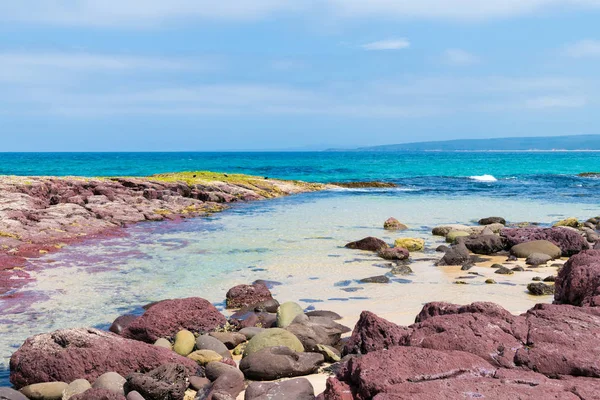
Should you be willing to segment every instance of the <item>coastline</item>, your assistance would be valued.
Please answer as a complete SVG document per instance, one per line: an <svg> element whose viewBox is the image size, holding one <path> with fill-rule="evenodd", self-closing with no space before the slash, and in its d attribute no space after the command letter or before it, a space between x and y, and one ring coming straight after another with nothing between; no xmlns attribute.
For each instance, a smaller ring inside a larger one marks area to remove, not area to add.
<svg viewBox="0 0 600 400"><path fill-rule="evenodd" d="M92 239L100 239L122 235L122 227L142 222L169 220L173 221L209 215L227 208L230 203L262 200L300 193L327 189L328 185L295 181L289 181L237 174L212 173L202 171L152 175L144 178L134 177L89 178L77 177L27 176L0 176L0 295L5 295L29 282L30 278L25 267L28 259L59 251L66 246Z"/></svg>

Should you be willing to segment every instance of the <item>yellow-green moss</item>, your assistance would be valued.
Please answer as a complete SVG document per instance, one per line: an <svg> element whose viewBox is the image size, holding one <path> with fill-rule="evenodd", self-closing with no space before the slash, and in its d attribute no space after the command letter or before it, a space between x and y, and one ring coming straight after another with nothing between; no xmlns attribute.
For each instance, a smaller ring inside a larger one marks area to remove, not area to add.
<svg viewBox="0 0 600 400"><path fill-rule="evenodd" d="M172 212L170 210L166 209L156 209L152 211L155 212L153 213L164 216L172 214Z"/></svg>
<svg viewBox="0 0 600 400"><path fill-rule="evenodd" d="M0 237L12 238L13 239L20 240L21 238L19 235L12 233L4 231L0 231Z"/></svg>

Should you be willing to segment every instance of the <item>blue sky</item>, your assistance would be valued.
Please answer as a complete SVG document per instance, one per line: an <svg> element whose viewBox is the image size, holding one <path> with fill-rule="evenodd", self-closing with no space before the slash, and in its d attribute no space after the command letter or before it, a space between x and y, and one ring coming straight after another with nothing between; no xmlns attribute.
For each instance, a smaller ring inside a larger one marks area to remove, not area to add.
<svg viewBox="0 0 600 400"><path fill-rule="evenodd" d="M239 0L227 2L196 0L63 0L22 0L0 2L0 151L193 151L349 147L459 138L600 134L600 0Z"/></svg>

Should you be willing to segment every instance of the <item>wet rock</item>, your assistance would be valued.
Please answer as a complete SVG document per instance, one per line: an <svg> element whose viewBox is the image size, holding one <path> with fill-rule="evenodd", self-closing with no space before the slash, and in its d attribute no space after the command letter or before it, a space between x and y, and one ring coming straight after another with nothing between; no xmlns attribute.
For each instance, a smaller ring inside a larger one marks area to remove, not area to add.
<svg viewBox="0 0 600 400"><path fill-rule="evenodd" d="M441 252L445 253L446 252L451 248L445 245L441 245L436 248L436 252Z"/></svg>
<svg viewBox="0 0 600 400"><path fill-rule="evenodd" d="M384 259L389 260L393 260L398 261L405 260L409 258L409 252L406 248L400 247L395 247L393 248L382 248L377 252L378 256Z"/></svg>
<svg viewBox="0 0 600 400"><path fill-rule="evenodd" d="M569 304L577 306L596 306L600 305L600 250L589 250L581 253L570 258L559 271L555 285L555 303L562 304Z"/></svg>
<svg viewBox="0 0 600 400"><path fill-rule="evenodd" d="M462 265L470 259L469 251L463 243L459 243L459 244L452 246L445 254L442 258L436 265L443 266Z"/></svg>
<svg viewBox="0 0 600 400"><path fill-rule="evenodd" d="M466 263L461 266L461 270L466 271L467 271L473 268L476 265L471 261L467 261Z"/></svg>
<svg viewBox="0 0 600 400"><path fill-rule="evenodd" d="M542 281L542 278L538 276L534 277L533 276L532 281Z"/></svg>
<svg viewBox="0 0 600 400"><path fill-rule="evenodd" d="M229 352L227 347L219 340L207 334L198 336L196 340L196 348L199 350L211 350L226 358L230 358L231 356Z"/></svg>
<svg viewBox="0 0 600 400"><path fill-rule="evenodd" d="M582 251L588 249L587 241L576 231L566 228L557 227L553 228L525 228L503 229L500 235L505 238L509 247L528 242L543 240L547 241L555 245L561 249L562 256L569 257ZM525 258L530 254L534 252L538 252L550 255L554 258L560 257L554 253L550 254L546 251L531 251L525 255L519 256Z"/></svg>
<svg viewBox="0 0 600 400"><path fill-rule="evenodd" d="M11 382L18 388L34 383L54 381L62 381L69 382L81 378L93 381L99 376L107 372L116 372L125 377L133 371L149 371L160 365L171 362L178 362L189 368L190 372L195 371L197 367L194 362L166 349L140 342L126 339L111 333L89 328L78 328L55 331L51 333L38 335L29 338L13 355L10 362Z"/></svg>
<svg viewBox="0 0 600 400"><path fill-rule="evenodd" d="M273 287L282 285L282 283L280 282L269 280L257 279L259 280L255 280L252 284L254 285L259 284L261 284L265 286L269 289L273 288Z"/></svg>
<svg viewBox="0 0 600 400"><path fill-rule="evenodd" d="M496 269L501 268L504 266L501 264L494 263L496 264L492 264L491 267L491 268Z"/></svg>
<svg viewBox="0 0 600 400"><path fill-rule="evenodd" d="M117 393L124 395L124 391L123 387L126 381L126 379L119 374L114 372L107 372L97 378L91 388L98 389L102 389Z"/></svg>
<svg viewBox="0 0 600 400"><path fill-rule="evenodd" d="M389 246L383 240L373 237L367 237L358 241L352 242L345 245L346 248L362 250L369 251L377 251L383 248L388 248Z"/></svg>
<svg viewBox="0 0 600 400"><path fill-rule="evenodd" d="M495 273L497 274L510 275L514 273L512 270L507 268L503 266L497 269L496 269Z"/></svg>
<svg viewBox="0 0 600 400"><path fill-rule="evenodd" d="M385 221L383 227L387 230L407 230L408 228L407 226L403 224L395 218L391 217Z"/></svg>
<svg viewBox="0 0 600 400"><path fill-rule="evenodd" d="M185 329L180 331L175 335L175 339L173 347L173 351L180 355L185 356L189 355L193 350L195 345L196 339L193 333Z"/></svg>
<svg viewBox="0 0 600 400"><path fill-rule="evenodd" d="M381 276L375 276L361 279L359 282L362 283L389 283L390 281L390 279L384 275L379 275Z"/></svg>
<svg viewBox="0 0 600 400"><path fill-rule="evenodd" d="M304 314L303 310L301 306L294 302L286 302L281 304L277 312L277 326L280 328L284 328L291 324L294 319L299 315Z"/></svg>
<svg viewBox="0 0 600 400"><path fill-rule="evenodd" d="M496 281L492 279L486 279L485 282L487 284L496 284Z"/></svg>
<svg viewBox="0 0 600 400"><path fill-rule="evenodd" d="M38 383L34 384L24 387L19 391L30 400L61 400L63 391L68 388L68 384L64 382L45 382L43 383Z"/></svg>
<svg viewBox="0 0 600 400"><path fill-rule="evenodd" d="M488 218L483 218L478 221L479 226L480 225L484 225L499 224L506 225L506 221L504 218L500 217L486 217Z"/></svg>
<svg viewBox="0 0 600 400"><path fill-rule="evenodd" d="M249 340L244 352L244 358L264 348L278 346L286 346L295 351L300 352L304 351L304 347L297 337L288 331L280 328L271 328L259 333Z"/></svg>
<svg viewBox="0 0 600 400"><path fill-rule="evenodd" d="M123 330L139 317L131 314L127 314L117 317L111 325L109 329L109 331L117 334L121 334Z"/></svg>
<svg viewBox="0 0 600 400"><path fill-rule="evenodd" d="M83 379L77 379L70 383L69 383L68 387L63 391L62 400L69 400L73 395L80 394L92 388L91 384L87 380ZM0 399L2 399L1 395Z"/></svg>
<svg viewBox="0 0 600 400"><path fill-rule="evenodd" d="M506 249L506 245L504 241L500 236L493 234L489 235L484 235L470 236L464 239L464 243L468 250L476 254L486 255L490 255L501 251Z"/></svg>
<svg viewBox="0 0 600 400"><path fill-rule="evenodd" d="M285 346L264 348L243 358L240 364L240 369L244 374L246 378L254 380L270 380L307 375L316 371L319 365L324 362L324 358L321 354L315 353L302 353L296 352Z"/></svg>
<svg viewBox="0 0 600 400"><path fill-rule="evenodd" d="M146 311L141 317L136 320L123 331L123 337L154 343L159 337L170 338L183 329L189 330L193 333L202 333L211 331L226 324L226 319L211 303L204 299L196 297L182 299L161 301Z"/></svg>
<svg viewBox="0 0 600 400"><path fill-rule="evenodd" d="M554 294L554 286L545 284L540 282L536 283L531 283L527 285L527 288L530 294L537 296L550 295Z"/></svg>
<svg viewBox="0 0 600 400"><path fill-rule="evenodd" d="M360 316L359 320L355 326L351 336L347 341L341 355L356 354L365 354L369 352L406 344L408 337L411 332L409 328L399 326L379 317L373 313L368 311L363 311Z"/></svg>
<svg viewBox="0 0 600 400"><path fill-rule="evenodd" d="M19 392L11 388L5 387L0 387L0 400L29 400L26 396Z"/></svg>
<svg viewBox="0 0 600 400"><path fill-rule="evenodd" d="M413 270L407 265L403 264L399 264L394 266L393 266L390 272L391 274L396 275L403 275L403 276L412 274Z"/></svg>
<svg viewBox="0 0 600 400"><path fill-rule="evenodd" d="M395 240L395 248L404 248L411 252L414 251L420 251L424 249L425 241L419 238L400 238Z"/></svg>
<svg viewBox="0 0 600 400"><path fill-rule="evenodd" d="M548 256L552 259L560 258L561 254L561 249L557 246L548 241L544 240L535 240L537 241L525 242L514 246L510 249L511 254L519 258L527 258L533 254L543 254Z"/></svg>
<svg viewBox="0 0 600 400"><path fill-rule="evenodd" d="M246 390L244 400L314 400L314 389L310 381L304 378L297 378L278 382L252 382Z"/></svg>
<svg viewBox="0 0 600 400"><path fill-rule="evenodd" d="M532 265L536 266L544 264L545 264L553 259L550 255L539 253L532 253L527 257L526 262L527 265Z"/></svg>
<svg viewBox="0 0 600 400"><path fill-rule="evenodd" d="M272 296L270 291L265 284L257 283L250 285L238 285L228 290L226 297L226 308L239 308L255 304L266 301L272 300Z"/></svg>
<svg viewBox="0 0 600 400"><path fill-rule="evenodd" d="M92 388L80 394L75 395L70 398L70 400L128 400L125 396L119 393L117 393L104 389Z"/></svg>
<svg viewBox="0 0 600 400"><path fill-rule="evenodd" d="M128 393L132 391L137 391L146 400L162 400L166 399L183 400L188 384L189 373L185 366L178 364L171 363L160 366L146 374L137 373L133 373L127 377L127 381L125 384L125 391Z"/></svg>

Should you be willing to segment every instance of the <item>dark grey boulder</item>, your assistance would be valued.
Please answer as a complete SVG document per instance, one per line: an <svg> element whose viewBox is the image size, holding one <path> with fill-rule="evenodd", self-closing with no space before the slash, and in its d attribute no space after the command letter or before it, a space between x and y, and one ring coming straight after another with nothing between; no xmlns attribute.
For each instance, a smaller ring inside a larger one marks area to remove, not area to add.
<svg viewBox="0 0 600 400"><path fill-rule="evenodd" d="M488 235L481 235L471 236L467 237L462 240L469 251L476 254L484 255L488 255L496 253L501 251L506 250L506 244L503 238L497 235L490 234Z"/></svg>
<svg viewBox="0 0 600 400"><path fill-rule="evenodd" d="M527 288L530 294L537 296L547 295L551 295L554 294L554 286L552 285L547 285L543 283L539 282L535 283L531 283L527 285Z"/></svg>
<svg viewBox="0 0 600 400"><path fill-rule="evenodd" d="M249 385L246 390L244 400L315 400L314 389L311 383L306 378L297 378L279 382L254 382Z"/></svg>
<svg viewBox="0 0 600 400"><path fill-rule="evenodd" d="M240 369L244 374L247 379L256 380L274 380L288 377L292 377L308 375L316 371L320 364L324 363L324 356L317 353L299 353L292 350L287 347L280 346L265 348L246 357L240 362Z"/></svg>
<svg viewBox="0 0 600 400"><path fill-rule="evenodd" d="M486 217L488 218L483 218L478 221L478 224L481 225L489 225L497 223L504 225L506 225L506 221L504 218L500 217Z"/></svg>
<svg viewBox="0 0 600 400"><path fill-rule="evenodd" d="M196 350L210 350L214 351L220 355L225 358L231 358L231 355L226 345L218 339L214 337L207 334L199 336L196 340Z"/></svg>
<svg viewBox="0 0 600 400"><path fill-rule="evenodd" d="M462 265L470 259L469 251L462 242L451 247L437 264L439 266L445 266Z"/></svg>

